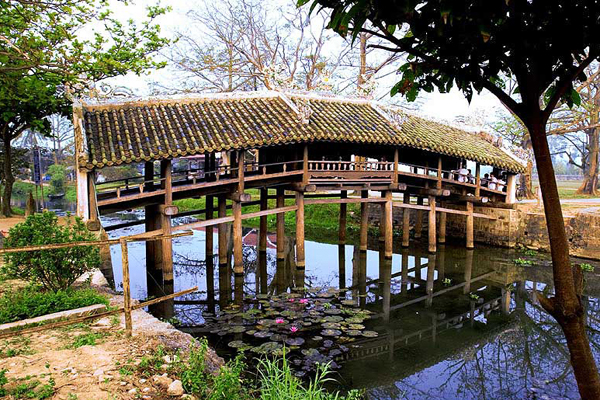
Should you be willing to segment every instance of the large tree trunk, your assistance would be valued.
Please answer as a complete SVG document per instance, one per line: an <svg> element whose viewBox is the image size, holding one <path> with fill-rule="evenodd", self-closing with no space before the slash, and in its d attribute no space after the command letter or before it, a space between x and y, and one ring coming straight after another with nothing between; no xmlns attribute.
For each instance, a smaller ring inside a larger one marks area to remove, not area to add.
<svg viewBox="0 0 600 400"><path fill-rule="evenodd" d="M4 158L3 173L5 178L4 187L4 191L2 195L2 215L9 217L12 215L12 211L10 205L12 194L12 187L14 182L14 178L11 167L12 163L11 140L10 134L7 130L3 136L4 153Z"/></svg>
<svg viewBox="0 0 600 400"><path fill-rule="evenodd" d="M589 139L587 161L585 164L584 173L584 178L581 186L578 188L577 193L582 194L597 195L598 188L599 174L600 166L599 168L600 145L600 128L591 128L587 134Z"/></svg>
<svg viewBox="0 0 600 400"><path fill-rule="evenodd" d="M569 253L569 246L564 225L564 221L550 153L546 137L545 124L538 112L539 118L532 118L528 127L531 136L542 193L551 250L555 296L550 298L540 297L540 304L555 318L562 328L566 338L571 357L571 362L582 400L600 399L600 378L585 330L584 310L581 300L582 277L581 270L571 268Z"/></svg>

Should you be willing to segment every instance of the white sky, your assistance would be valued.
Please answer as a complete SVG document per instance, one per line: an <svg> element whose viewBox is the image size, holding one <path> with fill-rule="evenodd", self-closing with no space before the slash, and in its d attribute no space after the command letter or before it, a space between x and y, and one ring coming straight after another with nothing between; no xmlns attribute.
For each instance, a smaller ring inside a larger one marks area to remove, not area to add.
<svg viewBox="0 0 600 400"><path fill-rule="evenodd" d="M503 109L502 105L490 92L484 92L480 95L474 95L470 105L458 89L453 89L450 93L446 94L435 93L418 96L422 99L422 106L416 111L420 114L437 119L451 121L458 116L467 116L475 114L483 115L487 121L493 120L497 110ZM174 35L177 30L185 30L190 26L191 22L186 15L189 10L202 7L204 2L213 0L162 0L160 5L173 7L172 11L158 20L164 34L168 37ZM145 75L139 77L132 74L123 77L113 78L108 82L112 85L120 85L130 88L137 95L148 95L151 82L169 81L172 77L173 71L168 69L152 71ZM127 18L140 19L145 15L145 5L156 3L154 1L138 0L136 4L127 6L118 0L113 0L113 8L116 16L123 16ZM395 81L393 75L388 79L379 82L379 91L388 93ZM281 3L288 0L275 0Z"/></svg>

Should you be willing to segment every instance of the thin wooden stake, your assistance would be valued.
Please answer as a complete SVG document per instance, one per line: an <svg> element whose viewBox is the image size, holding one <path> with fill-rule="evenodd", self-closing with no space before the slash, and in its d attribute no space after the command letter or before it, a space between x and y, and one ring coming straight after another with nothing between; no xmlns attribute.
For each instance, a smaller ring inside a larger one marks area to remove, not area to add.
<svg viewBox="0 0 600 400"><path fill-rule="evenodd" d="M121 238L120 240L122 256L122 264L123 286L124 307L125 319L125 330L128 337L132 337L132 327L131 304L130 281L129 270L128 251L127 242L125 238Z"/></svg>

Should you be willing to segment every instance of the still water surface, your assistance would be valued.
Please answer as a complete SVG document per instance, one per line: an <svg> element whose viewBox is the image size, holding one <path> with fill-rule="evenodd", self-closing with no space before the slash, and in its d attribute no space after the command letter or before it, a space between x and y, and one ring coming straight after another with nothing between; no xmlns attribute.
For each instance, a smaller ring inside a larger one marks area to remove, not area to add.
<svg viewBox="0 0 600 400"><path fill-rule="evenodd" d="M184 330L208 337L211 344L225 358L236 354L228 344L237 341L253 347L269 342L269 338L259 339L249 333L263 329L283 341L294 338L294 344L303 343L289 353L301 375L311 360L332 360L336 366L336 377L342 389L363 388L368 399L573 399L578 397L565 343L559 327L540 307L535 298L535 291L551 291L552 271L547 265L517 267L512 259L527 256L517 251L479 246L473 252L454 245L439 246L437 255L429 255L418 242L409 249L397 251L389 263L380 257L376 240L365 255L357 252L353 243L344 246L319 242L318 238L308 236L306 244L306 272L299 275L292 264L293 243L287 238L288 261L278 263L275 257L275 236L270 234L266 262L260 262L255 248L256 230L244 229L245 276L243 280L244 304L242 310L224 307L232 297L232 279L215 268L214 278L215 298L207 297L204 230L195 230L192 236L175 239L173 246L175 257L175 292L197 285L200 293L175 301L174 314ZM589 332L594 352L599 356L600 342L599 306L600 281L596 273L587 273L585 295L588 310ZM129 246L133 296L140 299L147 297L144 243L138 242ZM120 248L111 248L116 285L121 286ZM138 218L138 213L103 217L103 226ZM353 336L348 334L349 318L364 316L360 310L367 310L369 318L354 325ZM113 237L141 232L142 226L110 232ZM323 337L323 317L327 326L341 334ZM303 282L309 293L296 294L292 288ZM299 327L299 332L289 332L293 325ZM249 316L254 308L259 317ZM215 255L218 241L215 228ZM274 322L278 318L285 320L280 325Z"/></svg>

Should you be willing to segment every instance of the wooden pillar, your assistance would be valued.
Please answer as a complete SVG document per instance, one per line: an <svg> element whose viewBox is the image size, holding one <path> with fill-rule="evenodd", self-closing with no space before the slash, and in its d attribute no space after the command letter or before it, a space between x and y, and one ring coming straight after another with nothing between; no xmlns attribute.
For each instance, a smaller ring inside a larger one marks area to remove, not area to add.
<svg viewBox="0 0 600 400"><path fill-rule="evenodd" d="M430 209L429 212L428 230L429 238L429 244L428 249L430 253L436 253L436 209L435 200L436 200L434 196L429 196L428 201Z"/></svg>
<svg viewBox="0 0 600 400"><path fill-rule="evenodd" d="M465 267L464 274L465 285L463 288L463 292L464 294L468 294L471 290L472 269L473 267L473 250L467 250L466 253Z"/></svg>
<svg viewBox="0 0 600 400"><path fill-rule="evenodd" d="M422 234L423 226L423 211L421 210L416 210L416 218L414 232L414 236L416 239L421 238ZM418 196L417 201L417 205L423 205L423 198Z"/></svg>
<svg viewBox="0 0 600 400"><path fill-rule="evenodd" d="M403 232L402 247L409 247L410 231L410 208L403 208ZM406 204L410 204L410 196L406 191L403 196L404 196L403 201Z"/></svg>
<svg viewBox="0 0 600 400"><path fill-rule="evenodd" d="M89 211L89 220L86 224L89 230L96 231L100 230L101 226L98 217L97 199L96 195L95 184L95 172L93 171L88 173L87 174L88 189Z"/></svg>
<svg viewBox="0 0 600 400"><path fill-rule="evenodd" d="M384 204L384 211L385 231L385 246L384 250L385 252L385 258L390 259L392 258L393 250L393 228L392 191L385 191L385 197L386 201Z"/></svg>
<svg viewBox="0 0 600 400"><path fill-rule="evenodd" d="M506 203L512 204L516 202L516 179L517 175L509 173L507 177L506 194L507 192L506 199Z"/></svg>
<svg viewBox="0 0 600 400"><path fill-rule="evenodd" d="M230 299L228 295L231 283L228 279L228 267L229 269L228 260L227 237L227 223L221 223L218 227L218 233L219 271L219 298L221 306L225 306ZM221 218L227 216L226 199L225 195L219 195L218 200L218 217Z"/></svg>
<svg viewBox="0 0 600 400"><path fill-rule="evenodd" d="M303 185L307 185L309 182L308 161L308 146L306 143L303 148L303 179L302 181Z"/></svg>
<svg viewBox="0 0 600 400"><path fill-rule="evenodd" d="M296 192L296 204L297 208L296 213L296 269L305 269L305 227L304 204L304 192Z"/></svg>
<svg viewBox="0 0 600 400"><path fill-rule="evenodd" d="M438 157L437 176L437 180L436 185L437 189L441 189L442 187L442 176L443 178L442 171L442 157L440 156Z"/></svg>
<svg viewBox="0 0 600 400"><path fill-rule="evenodd" d="M207 299L208 309L209 313L214 313L214 300L215 296L214 275L214 231L212 226L207 226L205 232L205 250L206 272ZM206 210L206 220L211 220L214 216L214 196L206 196L205 206Z"/></svg>
<svg viewBox="0 0 600 400"><path fill-rule="evenodd" d="M398 166L399 156L399 152L397 148L395 148L394 153L394 168L393 183L397 184L399 182L398 177Z"/></svg>
<svg viewBox="0 0 600 400"><path fill-rule="evenodd" d="M277 232L277 259L283 260L285 257L285 213L278 213L276 218L277 224L276 228ZM278 188L277 193L276 204L278 208L284 207L285 203L285 192L283 188Z"/></svg>
<svg viewBox="0 0 600 400"><path fill-rule="evenodd" d="M474 249L474 226L473 207L473 203L468 201L466 207L468 214L466 220L466 245L467 249Z"/></svg>
<svg viewBox="0 0 600 400"><path fill-rule="evenodd" d="M266 252L267 247L268 225L268 220L266 215L260 217L259 234L259 252ZM268 209L268 188L262 188L260 192L260 210L264 211Z"/></svg>
<svg viewBox="0 0 600 400"><path fill-rule="evenodd" d="M244 183L245 167L245 152L243 151L239 151L238 150L236 160L237 158L238 176L238 186L237 190L240 195L244 192L245 187Z"/></svg>
<svg viewBox="0 0 600 400"><path fill-rule="evenodd" d="M446 229L447 213L443 212L439 212L439 226L438 239L438 243L443 244L445 244L446 240Z"/></svg>
<svg viewBox="0 0 600 400"><path fill-rule="evenodd" d="M233 215L234 219L233 224L233 235L234 257L234 274L237 278L237 276L243 276L244 271L243 266L243 256L242 233L242 203L239 201L233 201L232 206Z"/></svg>
<svg viewBox="0 0 600 400"><path fill-rule="evenodd" d="M379 242L383 245L385 241L386 229L386 224L387 220L385 216L385 212L386 206L385 202L382 202L380 205L381 208L380 213L379 235ZM386 194L386 190L381 192L381 198L385 198Z"/></svg>
<svg viewBox="0 0 600 400"><path fill-rule="evenodd" d="M339 288L341 289L346 287L346 279L345 266L346 262L345 251L345 244L339 244L338 247L338 266L339 284Z"/></svg>
<svg viewBox="0 0 600 400"><path fill-rule="evenodd" d="M340 206L339 225L339 244L344 245L346 242L346 238L347 216L347 204L341 202ZM343 190L340 194L340 199L347 199L347 191Z"/></svg>
<svg viewBox="0 0 600 400"><path fill-rule="evenodd" d="M166 206L171 206L173 201L172 198L172 167L171 160L161 160L161 188L165 191L163 207L160 208L161 229L164 235L170 235L172 232L171 217ZM156 255L161 258L161 266L163 278L163 294L167 295L174 293L173 257L172 244L172 238L161 239L160 254ZM174 299L163 301L161 305L162 312L160 313L162 317L168 319L173 317L174 313Z"/></svg>
<svg viewBox="0 0 600 400"><path fill-rule="evenodd" d="M476 163L476 183L475 196L478 197L480 196L481 184L481 178L480 163Z"/></svg>
<svg viewBox="0 0 600 400"><path fill-rule="evenodd" d="M360 252L366 252L368 245L367 239L368 240L368 202L361 202L361 210L360 233ZM364 199L368 198L368 190L362 190L361 193L361 197Z"/></svg>

